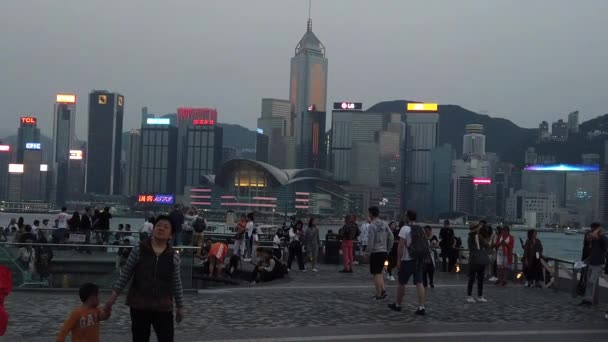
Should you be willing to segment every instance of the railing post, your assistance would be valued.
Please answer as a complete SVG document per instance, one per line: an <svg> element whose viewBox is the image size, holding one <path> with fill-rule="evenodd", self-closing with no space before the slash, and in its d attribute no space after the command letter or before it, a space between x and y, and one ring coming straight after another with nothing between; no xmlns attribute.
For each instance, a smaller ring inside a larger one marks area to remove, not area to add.
<svg viewBox="0 0 608 342"><path fill-rule="evenodd" d="M556 260L552 260L554 261L553 274L553 278L554 290L557 291L559 290L559 262Z"/></svg>

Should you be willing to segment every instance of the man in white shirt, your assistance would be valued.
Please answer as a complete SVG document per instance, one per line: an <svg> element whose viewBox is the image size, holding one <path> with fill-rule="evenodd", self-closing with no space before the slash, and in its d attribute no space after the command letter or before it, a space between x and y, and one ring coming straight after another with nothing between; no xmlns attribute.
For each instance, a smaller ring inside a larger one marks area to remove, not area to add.
<svg viewBox="0 0 608 342"><path fill-rule="evenodd" d="M253 251L254 234L255 226L254 219L254 215L253 213L249 213L248 215L247 213L246 235L247 241L246 246L247 248L244 261L250 261L252 257Z"/></svg>
<svg viewBox="0 0 608 342"><path fill-rule="evenodd" d="M57 228L60 229L64 228L66 229L68 228L68 224L67 223L69 219L69 214L67 213L67 209L66 207L62 207L61 212L58 214L57 219Z"/></svg>
<svg viewBox="0 0 608 342"><path fill-rule="evenodd" d="M40 230L40 222L39 220L35 220L33 221L32 230L32 234L36 235L38 231L39 228Z"/></svg>
<svg viewBox="0 0 608 342"><path fill-rule="evenodd" d="M423 285L422 268L422 260L415 260L411 258L408 251L408 247L412 244L412 227L416 225L417 213L411 209L406 212L406 225L401 228L399 234L400 241L399 242L397 258L397 267L399 271L399 285L398 285L396 302L388 305L390 309L400 312L402 303L405 293L405 287L412 275L417 291L419 306L416 312L417 315L425 315L425 290Z"/></svg>

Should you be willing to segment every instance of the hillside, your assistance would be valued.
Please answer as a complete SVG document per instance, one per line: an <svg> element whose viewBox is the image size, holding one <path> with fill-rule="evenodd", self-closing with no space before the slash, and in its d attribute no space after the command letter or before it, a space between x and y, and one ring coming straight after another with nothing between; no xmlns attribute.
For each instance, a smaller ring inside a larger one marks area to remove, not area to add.
<svg viewBox="0 0 608 342"><path fill-rule="evenodd" d="M523 163L525 149L533 144L537 135L537 130L522 128L507 119L499 118L493 118L489 116L476 113L456 105L439 105L439 144L447 143L451 144L458 152L462 152L463 136L465 133L465 125L470 124L480 124L484 125L486 137L486 151L497 153L502 160L511 162L517 164ZM398 100L396 101L387 101L378 103L367 110L370 112L385 112L404 113L408 102L404 100Z"/></svg>
<svg viewBox="0 0 608 342"><path fill-rule="evenodd" d="M218 126L223 128L223 145L229 147L234 147L238 149L243 148L249 148L247 149L255 148L256 140L256 132L239 125L232 124L218 123Z"/></svg>

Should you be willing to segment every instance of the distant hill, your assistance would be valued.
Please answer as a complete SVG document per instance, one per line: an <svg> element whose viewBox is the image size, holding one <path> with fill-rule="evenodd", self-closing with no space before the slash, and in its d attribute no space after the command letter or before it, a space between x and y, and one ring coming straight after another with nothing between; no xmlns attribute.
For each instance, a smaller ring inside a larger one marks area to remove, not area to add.
<svg viewBox="0 0 608 342"><path fill-rule="evenodd" d="M256 140L256 132L239 125L233 124L218 123L217 125L223 128L223 145L227 147L234 147L238 149L247 148L255 148Z"/></svg>
<svg viewBox="0 0 608 342"><path fill-rule="evenodd" d="M476 113L456 105L439 105L439 144L448 143L455 148L457 152L462 152L463 136L465 133L465 125L470 124L483 124L486 136L486 151L497 153L501 160L508 161L519 165L523 164L525 148L534 144L537 134L537 129L532 129L522 128L507 119L499 118L493 118L489 116ZM409 101L403 100L381 102L368 109L369 112L384 112L405 113L406 106Z"/></svg>

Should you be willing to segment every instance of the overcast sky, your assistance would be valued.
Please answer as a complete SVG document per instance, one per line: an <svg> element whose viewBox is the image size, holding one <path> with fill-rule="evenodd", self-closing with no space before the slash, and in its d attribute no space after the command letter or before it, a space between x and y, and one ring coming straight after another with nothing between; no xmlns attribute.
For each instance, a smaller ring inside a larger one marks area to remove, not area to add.
<svg viewBox="0 0 608 342"><path fill-rule="evenodd" d="M120 92L125 95L125 128L139 127L140 108L147 105L152 113L163 114L174 111L179 106L217 107L220 122L237 123L254 129L263 97L289 98L289 62L297 43L305 31L308 12L308 0L183 0L114 0L94 1L72 0L2 0L0 7L0 134L14 133L20 115L37 115L43 132L50 135L54 93L74 92L79 96L77 130L79 137L86 138L88 92L94 88ZM517 0L410 0L315 0L312 7L313 30L326 47L329 61L328 102L347 100L363 102L365 108L383 100L406 99L453 104L507 118L522 126L536 127L541 120L551 121L576 109L580 110L582 121L608 112L608 38L605 20L608 4L607 0Z"/></svg>

